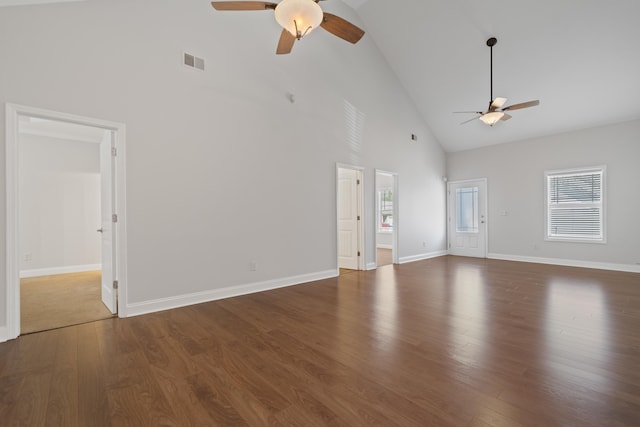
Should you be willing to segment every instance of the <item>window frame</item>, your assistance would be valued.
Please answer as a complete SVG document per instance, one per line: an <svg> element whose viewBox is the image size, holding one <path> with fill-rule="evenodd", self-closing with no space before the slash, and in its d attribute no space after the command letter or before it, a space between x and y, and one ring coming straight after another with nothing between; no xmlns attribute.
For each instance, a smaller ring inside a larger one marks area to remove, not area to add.
<svg viewBox="0 0 640 427"><path fill-rule="evenodd" d="M544 198L544 240L550 242L594 243L597 244L607 244L606 224L607 212L606 195L607 191L606 188L607 174L606 165L556 170L547 170L544 174L544 188L543 192ZM549 204L549 177L561 175L576 175L589 174L592 173L601 173L600 204L600 221L602 233L600 238L582 237L567 237L550 235L549 230L549 216L551 208Z"/></svg>

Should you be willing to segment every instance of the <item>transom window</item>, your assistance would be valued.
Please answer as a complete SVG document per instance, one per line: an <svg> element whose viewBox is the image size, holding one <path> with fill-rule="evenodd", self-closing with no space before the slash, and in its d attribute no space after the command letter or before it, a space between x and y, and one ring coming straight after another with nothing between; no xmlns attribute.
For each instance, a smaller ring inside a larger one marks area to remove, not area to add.
<svg viewBox="0 0 640 427"><path fill-rule="evenodd" d="M604 217L604 190L605 166L577 170L561 171L549 171L545 172L546 182L546 240L605 242Z"/></svg>

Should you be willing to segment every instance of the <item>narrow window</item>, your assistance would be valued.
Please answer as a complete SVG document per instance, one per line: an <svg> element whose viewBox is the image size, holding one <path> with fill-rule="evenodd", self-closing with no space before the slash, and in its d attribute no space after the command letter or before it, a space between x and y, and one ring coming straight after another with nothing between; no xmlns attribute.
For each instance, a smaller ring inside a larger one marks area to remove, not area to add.
<svg viewBox="0 0 640 427"><path fill-rule="evenodd" d="M391 189L387 189L378 191L378 232L392 232L393 228L393 195Z"/></svg>
<svg viewBox="0 0 640 427"><path fill-rule="evenodd" d="M464 188L456 188L456 211L457 215L456 220L456 232L478 233L478 187L468 187Z"/></svg>

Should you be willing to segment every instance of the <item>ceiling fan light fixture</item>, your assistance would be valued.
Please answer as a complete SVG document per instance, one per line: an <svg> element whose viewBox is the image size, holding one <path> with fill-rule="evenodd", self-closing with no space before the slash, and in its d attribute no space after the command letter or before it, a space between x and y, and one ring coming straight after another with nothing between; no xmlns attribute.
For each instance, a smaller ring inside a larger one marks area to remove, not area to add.
<svg viewBox="0 0 640 427"><path fill-rule="evenodd" d="M281 26L299 40L314 29L321 25L323 18L323 12L320 6L314 0L283 0L275 7L275 18L279 25Z"/></svg>
<svg viewBox="0 0 640 427"><path fill-rule="evenodd" d="M494 111L495 112L490 112L483 115L479 117L480 120L489 125L492 126L499 121L500 121L505 114L504 112Z"/></svg>

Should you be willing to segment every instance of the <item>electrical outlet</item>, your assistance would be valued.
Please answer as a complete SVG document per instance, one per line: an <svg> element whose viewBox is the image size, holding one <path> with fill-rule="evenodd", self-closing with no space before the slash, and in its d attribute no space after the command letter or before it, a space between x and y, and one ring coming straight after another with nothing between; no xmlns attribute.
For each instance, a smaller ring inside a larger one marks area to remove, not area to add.
<svg viewBox="0 0 640 427"><path fill-rule="evenodd" d="M24 256L24 261L31 261L32 259L32 254L30 253L26 253Z"/></svg>
<svg viewBox="0 0 640 427"><path fill-rule="evenodd" d="M422 244L423 247L426 247L426 241L423 241Z"/></svg>
<svg viewBox="0 0 640 427"><path fill-rule="evenodd" d="M249 264L249 270L252 271L256 271L257 269L257 265L256 261L250 261Z"/></svg>

